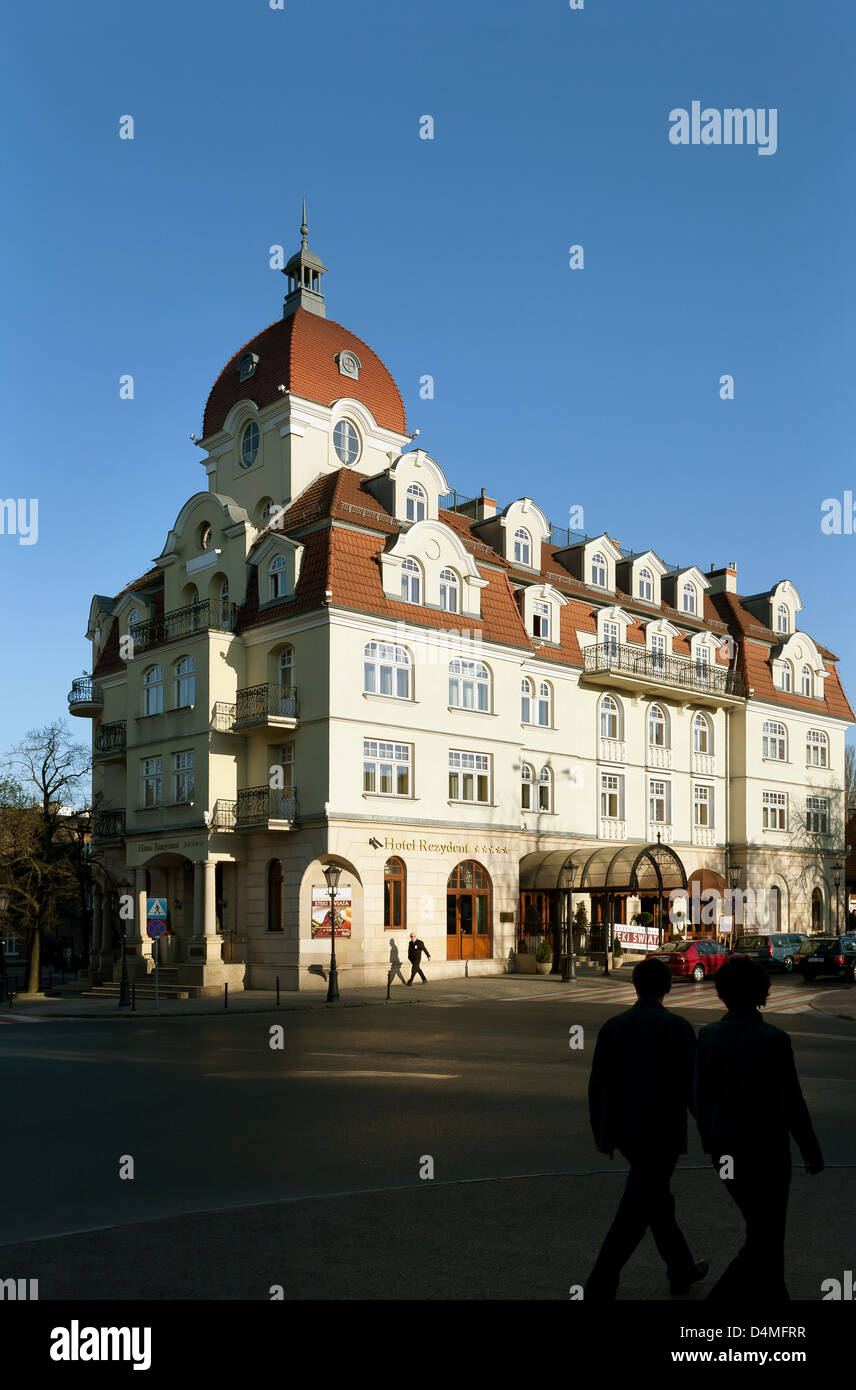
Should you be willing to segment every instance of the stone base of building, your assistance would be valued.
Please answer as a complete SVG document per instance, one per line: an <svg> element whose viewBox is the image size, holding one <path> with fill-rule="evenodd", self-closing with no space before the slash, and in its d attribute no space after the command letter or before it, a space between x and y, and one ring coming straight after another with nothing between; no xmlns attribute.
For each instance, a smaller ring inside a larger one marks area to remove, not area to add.
<svg viewBox="0 0 856 1390"><path fill-rule="evenodd" d="M224 985L228 983L230 993L241 992L245 989L247 968L243 963L226 963L221 960L212 959L208 961L187 961L177 967L176 981L179 986L193 988L196 997L211 997L223 994Z"/></svg>
<svg viewBox="0 0 856 1390"><path fill-rule="evenodd" d="M246 989L274 990L278 976L282 991L295 991L325 993L328 987L329 966L317 964L279 967L258 965L247 967ZM493 959L444 961L423 959L422 968L429 981L507 975L507 961ZM340 989L387 985L389 969L387 965L357 965L346 963L337 966ZM393 987L400 987L410 976L410 964L406 960L401 966L401 975L394 976Z"/></svg>

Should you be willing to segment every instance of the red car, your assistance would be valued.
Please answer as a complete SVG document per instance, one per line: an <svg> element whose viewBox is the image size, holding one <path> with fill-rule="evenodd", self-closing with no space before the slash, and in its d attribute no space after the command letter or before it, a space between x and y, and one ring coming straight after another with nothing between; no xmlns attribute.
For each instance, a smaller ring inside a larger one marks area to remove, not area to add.
<svg viewBox="0 0 856 1390"><path fill-rule="evenodd" d="M665 944L656 951L649 953L649 958L661 959L668 965L674 976L689 977L700 983L706 976L713 975L724 963L727 958L726 948L721 944L709 939L677 940Z"/></svg>

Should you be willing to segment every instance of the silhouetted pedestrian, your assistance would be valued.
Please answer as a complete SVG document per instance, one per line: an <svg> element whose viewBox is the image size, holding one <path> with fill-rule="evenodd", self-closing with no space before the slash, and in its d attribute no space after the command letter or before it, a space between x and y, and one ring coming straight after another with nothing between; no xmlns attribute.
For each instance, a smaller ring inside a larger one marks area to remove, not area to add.
<svg viewBox="0 0 856 1390"><path fill-rule="evenodd" d="M421 959L423 952L430 961L430 954L422 941L416 937L415 933L411 932L408 947L408 957L412 967L410 979L406 983L411 986L417 972L424 983L428 982L421 968Z"/></svg>

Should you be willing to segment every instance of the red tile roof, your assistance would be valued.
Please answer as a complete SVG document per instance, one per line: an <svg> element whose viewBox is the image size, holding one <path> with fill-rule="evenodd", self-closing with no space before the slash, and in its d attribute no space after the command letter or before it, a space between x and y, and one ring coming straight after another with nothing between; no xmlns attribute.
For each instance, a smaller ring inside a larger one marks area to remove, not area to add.
<svg viewBox="0 0 856 1390"><path fill-rule="evenodd" d="M389 370L369 346L342 326L299 307L290 317L276 321L245 344L232 356L213 386L204 411L203 439L219 431L233 406L246 398L262 409L281 398L280 385L290 392L329 407L339 398L350 397L366 405L379 426L403 434L407 433L405 410L399 390ZM355 353L361 364L358 381L341 375L334 355L347 349ZM260 357L254 375L243 382L239 379L238 363L247 351Z"/></svg>

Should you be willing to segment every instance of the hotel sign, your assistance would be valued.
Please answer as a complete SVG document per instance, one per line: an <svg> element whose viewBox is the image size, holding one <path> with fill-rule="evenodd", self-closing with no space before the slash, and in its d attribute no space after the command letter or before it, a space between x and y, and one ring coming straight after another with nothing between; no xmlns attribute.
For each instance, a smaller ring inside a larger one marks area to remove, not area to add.
<svg viewBox="0 0 856 1390"><path fill-rule="evenodd" d="M507 845L492 845L481 843L430 841L424 838L400 840L385 836L384 849L388 851L419 852L440 855L452 854L466 857L482 855L509 855L511 851Z"/></svg>

